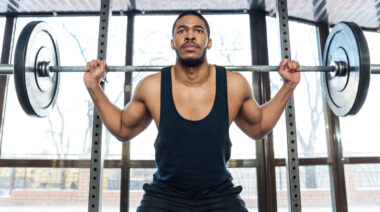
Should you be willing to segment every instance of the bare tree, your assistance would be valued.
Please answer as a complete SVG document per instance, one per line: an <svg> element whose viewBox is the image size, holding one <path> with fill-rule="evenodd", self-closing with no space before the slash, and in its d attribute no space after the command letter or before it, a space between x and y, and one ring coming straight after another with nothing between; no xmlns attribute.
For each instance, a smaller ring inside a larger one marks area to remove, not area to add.
<svg viewBox="0 0 380 212"><path fill-rule="evenodd" d="M57 155L59 159L67 159L67 153L70 148L70 141L65 134L66 130L65 129L66 126L65 117L61 110L59 102L57 102L56 109L58 113L58 118L54 118L54 123L51 116L48 116L48 120L50 129L46 132L50 134L54 144ZM85 54L85 48L81 44L76 34L71 31L64 23L59 24L75 41L79 50L81 57L86 64L87 60ZM60 186L61 190L65 188L66 180L66 170L61 168ZM89 126L86 130L83 147L83 152L90 152L90 147L86 149L87 144L88 136L91 132L91 130ZM88 108L89 108L87 116L89 125L91 127L92 121L92 117L93 111L92 113L93 104L88 100ZM61 129L57 130L54 124L60 121L60 128Z"/></svg>

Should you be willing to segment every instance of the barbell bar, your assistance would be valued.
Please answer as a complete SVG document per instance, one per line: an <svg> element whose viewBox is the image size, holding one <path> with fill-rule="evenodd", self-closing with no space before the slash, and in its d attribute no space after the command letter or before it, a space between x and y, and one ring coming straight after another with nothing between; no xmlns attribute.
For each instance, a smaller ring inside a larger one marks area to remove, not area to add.
<svg viewBox="0 0 380 212"><path fill-rule="evenodd" d="M84 66L51 66L43 67L45 62L41 62L40 65L37 65L37 72L42 76L47 76L46 74L57 72L61 73L65 73L88 72L87 68ZM164 66L106 66L107 72L154 72L161 71ZM256 65L251 66L224 66L228 70L239 72L276 72L280 66ZM332 72L343 73L345 72L342 67L332 66L300 66L298 72ZM14 72L14 65L2 64L0 66L0 75L12 75ZM371 65L371 74L380 74L380 65L376 64L377 65Z"/></svg>
<svg viewBox="0 0 380 212"><path fill-rule="evenodd" d="M33 21L26 25L22 31L17 42L14 60L14 65L0 65L0 75L9 74L14 74L16 92L20 103L25 112L29 115L37 117L43 117L47 116L54 106L57 98L60 78L59 76L61 72L87 72L86 66L59 66L59 52L58 45L53 35L50 27L45 22ZM324 66L300 66L299 72L323 72L322 80L327 101L330 107L335 114L339 116L355 115L361 108L365 100L368 90L370 78L370 73L380 74L380 65L370 65L369 52L367 44L363 33L359 26L350 22L343 22L336 25L331 31L327 39L323 56ZM146 72L159 71L164 67L160 66L106 66L108 72ZM253 66L226 66L226 68L232 71L269 72L276 72L279 66L255 65Z"/></svg>
<svg viewBox="0 0 380 212"><path fill-rule="evenodd" d="M107 72L155 72L160 71L166 66L132 66L106 66ZM84 66L47 66L44 71L43 68L37 68L37 72L42 75L46 75L46 73L52 72L67 73L86 72L89 70ZM279 66L257 65L251 66L224 66L228 70L239 72L277 72ZM300 66L298 72L328 72L345 73L347 70L338 65L336 66ZM14 65L4 64L0 64L0 75L12 75L14 72ZM371 74L380 74L380 64L371 64ZM42 62L41 65L44 63L46 62Z"/></svg>

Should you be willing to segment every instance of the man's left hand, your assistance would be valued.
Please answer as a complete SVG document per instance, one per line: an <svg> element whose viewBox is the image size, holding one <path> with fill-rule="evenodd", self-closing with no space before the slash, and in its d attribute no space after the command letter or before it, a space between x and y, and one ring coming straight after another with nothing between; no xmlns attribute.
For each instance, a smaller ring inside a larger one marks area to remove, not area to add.
<svg viewBox="0 0 380 212"><path fill-rule="evenodd" d="M298 62L285 59L284 58L280 64L278 71L280 75L284 81L284 84L287 84L291 86L292 87L294 87L299 83L300 79L300 73L298 70L300 66Z"/></svg>

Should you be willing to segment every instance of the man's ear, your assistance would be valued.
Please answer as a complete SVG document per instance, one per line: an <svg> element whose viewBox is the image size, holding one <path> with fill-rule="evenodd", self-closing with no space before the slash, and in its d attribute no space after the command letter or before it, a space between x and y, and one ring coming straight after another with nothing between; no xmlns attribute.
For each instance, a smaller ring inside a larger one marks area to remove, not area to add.
<svg viewBox="0 0 380 212"><path fill-rule="evenodd" d="M212 39L210 38L209 37L207 45L207 49L211 49L212 45Z"/></svg>
<svg viewBox="0 0 380 212"><path fill-rule="evenodd" d="M175 50L175 47L173 39L171 39L171 49L174 50Z"/></svg>

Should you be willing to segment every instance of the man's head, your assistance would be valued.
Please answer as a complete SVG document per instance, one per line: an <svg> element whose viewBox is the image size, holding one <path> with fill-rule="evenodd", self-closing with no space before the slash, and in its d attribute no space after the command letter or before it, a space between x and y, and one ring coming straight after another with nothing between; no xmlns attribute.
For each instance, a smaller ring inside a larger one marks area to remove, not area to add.
<svg viewBox="0 0 380 212"><path fill-rule="evenodd" d="M209 39L210 35L210 28L208 23L206 19L199 13L195 11L185 11L181 13L177 18L174 23L172 27L172 35L174 39L174 34L176 26L177 23L179 19L180 19L184 16L189 15L197 16L198 17L203 21L206 28L207 36Z"/></svg>
<svg viewBox="0 0 380 212"><path fill-rule="evenodd" d="M187 11L180 14L176 20L173 25L172 32L173 38L171 44L172 49L176 51L177 56L177 60L183 65L189 67L194 67L198 66L204 62L206 57L206 52L212 45L212 41L209 37L210 31L208 23L204 17L200 14L194 11Z"/></svg>

